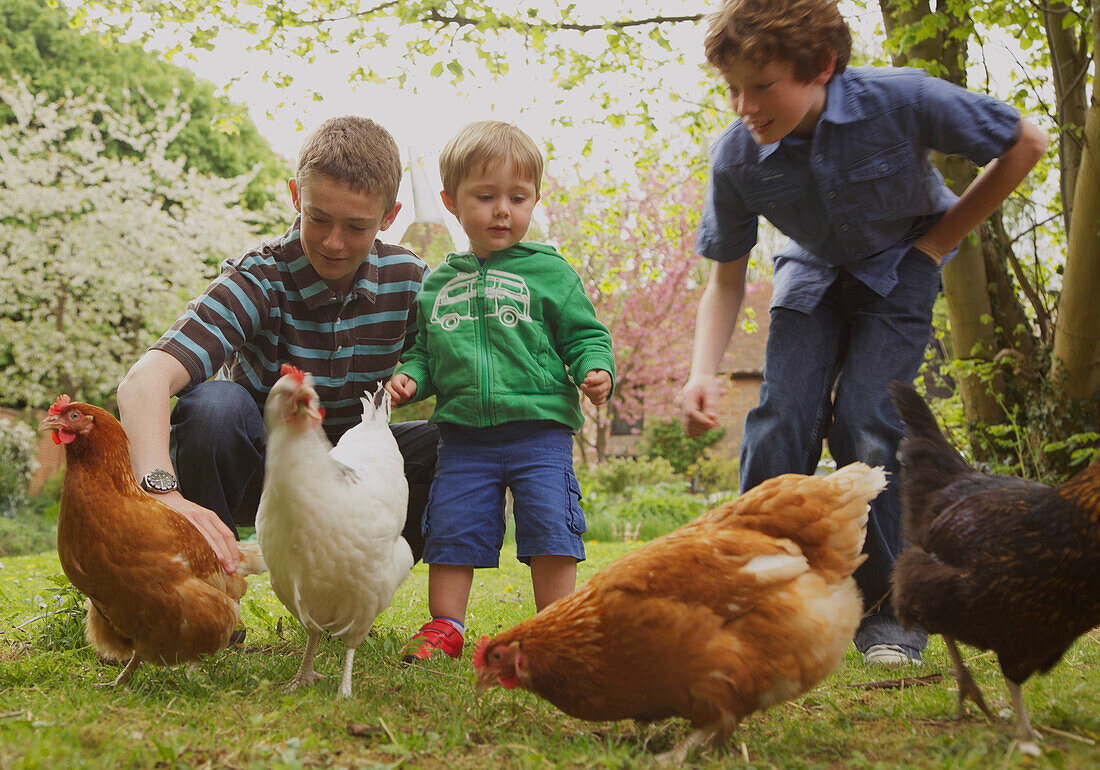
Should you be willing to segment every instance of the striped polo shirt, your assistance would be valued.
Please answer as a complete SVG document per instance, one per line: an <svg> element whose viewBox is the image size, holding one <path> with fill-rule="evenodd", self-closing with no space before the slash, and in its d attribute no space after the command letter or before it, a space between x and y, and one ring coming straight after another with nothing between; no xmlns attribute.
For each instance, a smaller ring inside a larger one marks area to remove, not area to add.
<svg viewBox="0 0 1100 770"><path fill-rule="evenodd" d="M261 409L285 362L311 373L326 413L324 427L332 442L362 418L360 398L391 375L402 353L413 344L416 333L416 298L427 270L425 262L406 249L377 241L368 259L361 265L350 293L340 297L329 288L309 262L300 243L300 216L284 235L239 258L226 260L220 274L151 348L165 351L181 362L191 376L189 388L216 375L242 384L252 395Z"/></svg>

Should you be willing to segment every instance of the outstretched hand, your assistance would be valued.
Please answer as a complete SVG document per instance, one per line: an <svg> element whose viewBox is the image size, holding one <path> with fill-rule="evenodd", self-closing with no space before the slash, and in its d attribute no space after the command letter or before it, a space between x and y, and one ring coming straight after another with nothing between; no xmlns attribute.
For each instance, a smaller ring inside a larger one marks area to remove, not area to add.
<svg viewBox="0 0 1100 770"><path fill-rule="evenodd" d="M580 389L594 405L598 406L604 404L611 393L612 381L610 373L604 370L595 369L590 371L580 385Z"/></svg>
<svg viewBox="0 0 1100 770"><path fill-rule="evenodd" d="M675 398L675 404L680 413L681 419L687 437L697 437L719 426L716 407L719 395L719 381L715 378L708 381L690 380Z"/></svg>

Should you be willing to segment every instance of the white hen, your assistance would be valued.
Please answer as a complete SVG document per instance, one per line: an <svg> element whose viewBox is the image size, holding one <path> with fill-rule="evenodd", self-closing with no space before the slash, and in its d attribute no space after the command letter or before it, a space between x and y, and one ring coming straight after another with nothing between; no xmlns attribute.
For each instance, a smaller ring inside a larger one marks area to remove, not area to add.
<svg viewBox="0 0 1100 770"><path fill-rule="evenodd" d="M321 428L323 414L309 374L284 364L281 377L269 393L263 414L268 433L264 485L256 520L259 540L269 568L271 586L278 597L303 625L309 637L299 671L291 683L292 688L323 678L312 669L315 650L323 630L345 643L345 658L339 696L350 697L352 665L356 648L366 637L376 617L390 604L396 589L414 565L410 547L400 535L405 521L408 492L400 451L388 425L390 397L381 386L371 400L363 398L364 416L360 425L350 428L333 448Z"/></svg>

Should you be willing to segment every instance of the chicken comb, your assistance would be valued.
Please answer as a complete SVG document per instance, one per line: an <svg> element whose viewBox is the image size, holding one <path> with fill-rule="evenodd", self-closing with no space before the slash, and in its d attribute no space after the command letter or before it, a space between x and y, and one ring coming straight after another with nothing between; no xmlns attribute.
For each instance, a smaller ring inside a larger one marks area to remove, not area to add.
<svg viewBox="0 0 1100 770"><path fill-rule="evenodd" d="M48 410L48 414L52 416L56 416L62 412L71 402L71 400L67 393L59 396L53 405Z"/></svg>
<svg viewBox="0 0 1100 770"><path fill-rule="evenodd" d="M475 647L473 655L473 663L476 671L481 671L485 666L484 653L490 642L490 637L487 635L482 635Z"/></svg>
<svg viewBox="0 0 1100 770"><path fill-rule="evenodd" d="M297 383L300 385L304 384L305 372L289 363L287 363L282 365L280 372L281 377L289 374L293 375Z"/></svg>

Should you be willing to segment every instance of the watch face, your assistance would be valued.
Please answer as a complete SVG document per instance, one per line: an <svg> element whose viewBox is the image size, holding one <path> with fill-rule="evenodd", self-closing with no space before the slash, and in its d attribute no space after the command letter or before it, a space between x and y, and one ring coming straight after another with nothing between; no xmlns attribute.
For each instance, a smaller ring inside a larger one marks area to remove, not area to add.
<svg viewBox="0 0 1100 770"><path fill-rule="evenodd" d="M147 491L155 493L165 493L173 491L177 488L177 479L170 473L161 469L156 469L146 474L141 481L141 486Z"/></svg>

